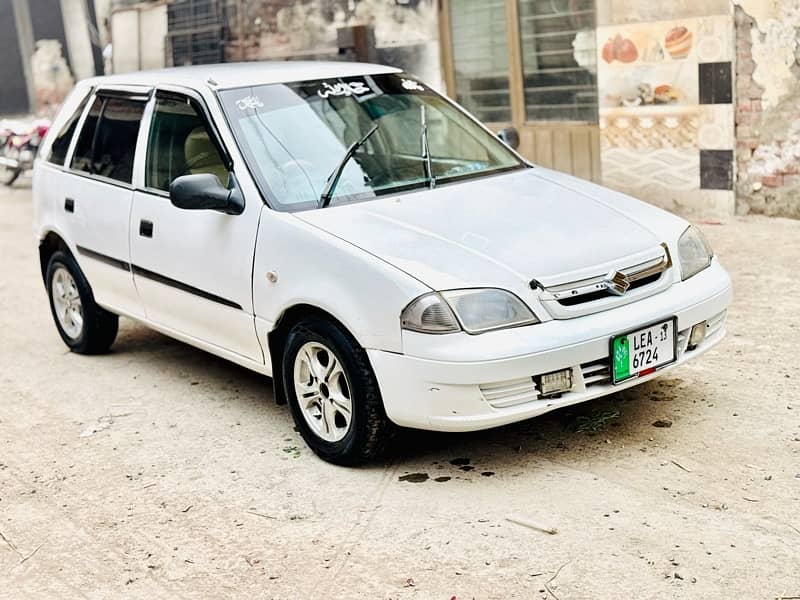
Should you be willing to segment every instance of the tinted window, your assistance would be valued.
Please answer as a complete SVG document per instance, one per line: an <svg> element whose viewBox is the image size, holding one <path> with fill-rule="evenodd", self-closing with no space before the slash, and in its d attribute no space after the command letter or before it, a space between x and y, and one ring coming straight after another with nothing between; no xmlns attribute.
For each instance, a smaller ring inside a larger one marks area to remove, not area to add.
<svg viewBox="0 0 800 600"><path fill-rule="evenodd" d="M158 98L152 122L148 145L146 169L146 187L168 191L170 183L177 177L192 174L215 174L223 185L228 185L228 171L208 131L204 119L192 105L185 100L166 98Z"/></svg>
<svg viewBox="0 0 800 600"><path fill-rule="evenodd" d="M79 106L70 118L66 121L53 142L51 148L51 153L47 160L52 163L59 165L63 165L71 141L81 115L88 100L88 96L81 101Z"/></svg>
<svg viewBox="0 0 800 600"><path fill-rule="evenodd" d="M72 159L71 166L74 169L87 172L91 172L92 155L93 142L97 124L104 102L103 98L97 97L94 101L87 116L82 127Z"/></svg>
<svg viewBox="0 0 800 600"><path fill-rule="evenodd" d="M131 183L136 141L145 104L141 102L117 98L97 98L90 111L78 142L72 164L73 168L93 174L127 183Z"/></svg>

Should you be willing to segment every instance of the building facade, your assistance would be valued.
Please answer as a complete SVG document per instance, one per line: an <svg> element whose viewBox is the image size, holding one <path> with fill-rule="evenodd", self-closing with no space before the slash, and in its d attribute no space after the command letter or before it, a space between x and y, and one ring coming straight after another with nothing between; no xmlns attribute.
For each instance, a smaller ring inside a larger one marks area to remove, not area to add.
<svg viewBox="0 0 800 600"><path fill-rule="evenodd" d="M102 53L95 0L0 0L0 63L0 79L3 83L0 99L0 115L54 110L71 88L75 80L91 76L102 71Z"/></svg>
<svg viewBox="0 0 800 600"><path fill-rule="evenodd" d="M520 132L520 152L535 162L607 185L692 218L722 219L749 212L800 217L800 107L798 103L800 0L675 0L669 4L643 0L58 0L64 32L47 33L70 50L64 55L70 73L81 78L74 56L87 56L80 33L71 33L71 25L80 28L81 9L87 22L99 23L90 50L112 45L104 68L117 72L166 66L240 60L353 59L394 64L420 77L458 100L494 130L512 126ZM33 6L46 0L0 0L0 12L22 3ZM47 27L37 24L30 38L36 41ZM22 70L19 62L4 68Z"/></svg>

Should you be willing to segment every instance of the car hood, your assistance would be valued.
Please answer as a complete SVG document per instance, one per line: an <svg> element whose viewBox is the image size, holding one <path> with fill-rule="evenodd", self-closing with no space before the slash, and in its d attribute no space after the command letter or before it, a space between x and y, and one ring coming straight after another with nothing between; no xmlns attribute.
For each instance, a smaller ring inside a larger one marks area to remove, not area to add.
<svg viewBox="0 0 800 600"><path fill-rule="evenodd" d="M595 186L590 194L576 186L561 184L558 174L536 168L513 173L370 201L296 213L296 217L347 241L388 262L436 290L482 286L518 289L535 279L546 285L569 280L602 265L658 247L662 240L640 222L610 204L608 200L595 197L594 191L611 196L615 193Z"/></svg>

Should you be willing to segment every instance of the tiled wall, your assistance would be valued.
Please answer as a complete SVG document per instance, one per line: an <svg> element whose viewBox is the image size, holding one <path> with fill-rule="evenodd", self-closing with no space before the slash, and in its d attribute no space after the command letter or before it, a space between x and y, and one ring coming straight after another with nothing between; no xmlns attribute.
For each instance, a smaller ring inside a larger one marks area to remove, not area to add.
<svg viewBox="0 0 800 600"><path fill-rule="evenodd" d="M734 128L732 66L734 47L732 14L721 14L639 23L604 24L598 28L598 79L600 114L602 175L604 184L666 208L689 216L726 218L734 213Z"/></svg>

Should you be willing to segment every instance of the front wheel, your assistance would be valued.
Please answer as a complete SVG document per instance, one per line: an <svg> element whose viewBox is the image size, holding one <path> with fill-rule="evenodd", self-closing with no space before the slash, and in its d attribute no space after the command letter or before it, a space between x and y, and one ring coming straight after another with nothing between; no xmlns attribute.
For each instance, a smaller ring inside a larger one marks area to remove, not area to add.
<svg viewBox="0 0 800 600"><path fill-rule="evenodd" d="M292 328L287 339L282 364L284 383L288 401L296 426L309 447L324 460L339 465L355 465L376 457L383 449L389 433L389 423L386 416L378 384L365 352L350 334L333 322L318 318L303 320Z"/></svg>
<svg viewBox="0 0 800 600"><path fill-rule="evenodd" d="M105 310L96 304L91 288L77 263L71 255L59 250L50 258L46 274L46 282L52 315L61 338L72 351L81 354L97 354L106 352L114 342L118 331L118 316Z"/></svg>

